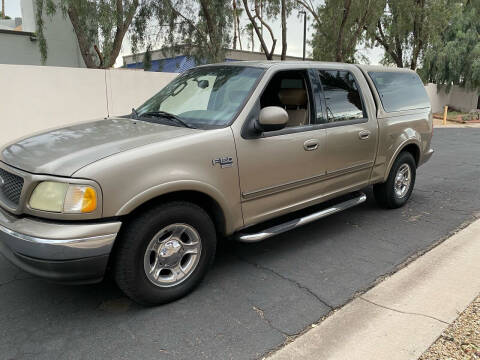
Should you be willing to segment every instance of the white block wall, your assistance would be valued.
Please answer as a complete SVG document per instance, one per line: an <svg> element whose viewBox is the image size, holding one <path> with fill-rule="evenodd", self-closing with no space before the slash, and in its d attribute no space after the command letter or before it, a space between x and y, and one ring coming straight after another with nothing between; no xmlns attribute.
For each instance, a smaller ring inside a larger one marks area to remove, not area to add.
<svg viewBox="0 0 480 360"><path fill-rule="evenodd" d="M76 68L41 66L15 65L8 65L0 64L0 144L4 144L38 131L64 126L69 124L101 118L111 115L118 115L130 113L132 108L140 105L174 78L178 74L122 70L100 70Z"/></svg>

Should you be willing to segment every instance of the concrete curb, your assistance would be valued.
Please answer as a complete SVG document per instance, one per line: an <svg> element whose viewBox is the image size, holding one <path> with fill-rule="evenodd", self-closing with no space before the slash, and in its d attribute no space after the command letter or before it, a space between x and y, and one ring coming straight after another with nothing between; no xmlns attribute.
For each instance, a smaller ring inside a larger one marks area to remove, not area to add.
<svg viewBox="0 0 480 360"><path fill-rule="evenodd" d="M436 247L334 313L318 325L267 358L271 360L296 359L372 359L409 360L418 358L476 297L480 291L480 221L478 220L446 240Z"/></svg>

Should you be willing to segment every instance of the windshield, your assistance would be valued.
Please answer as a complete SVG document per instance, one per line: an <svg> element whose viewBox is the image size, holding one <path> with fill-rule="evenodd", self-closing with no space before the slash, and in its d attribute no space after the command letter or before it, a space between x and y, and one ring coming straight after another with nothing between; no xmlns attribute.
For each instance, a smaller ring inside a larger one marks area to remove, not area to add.
<svg viewBox="0 0 480 360"><path fill-rule="evenodd" d="M261 74L265 71L260 68L233 66L213 66L193 69L179 76L136 110L136 116L143 120L151 120L151 114L161 117L166 113L175 115L176 118L193 127L206 128L213 128L222 127L230 124Z"/></svg>

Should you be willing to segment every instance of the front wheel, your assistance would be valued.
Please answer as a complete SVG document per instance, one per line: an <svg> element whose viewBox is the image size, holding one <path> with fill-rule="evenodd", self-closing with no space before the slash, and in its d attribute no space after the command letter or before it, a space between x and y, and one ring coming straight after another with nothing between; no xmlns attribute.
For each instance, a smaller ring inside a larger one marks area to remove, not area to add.
<svg viewBox="0 0 480 360"><path fill-rule="evenodd" d="M410 197L414 187L416 176L416 163L412 155L408 152L401 152L393 164L386 182L379 184L375 184L373 187L374 195L377 202L380 206L393 209L394 208L398 208L404 205Z"/></svg>
<svg viewBox="0 0 480 360"><path fill-rule="evenodd" d="M216 247L216 233L214 225L208 214L201 208L194 204L186 202L174 202L154 207L143 213L127 224L120 237L114 261L114 274L116 282L122 291L136 302L147 305L153 305L165 303L175 300L189 293L200 283L214 259Z"/></svg>

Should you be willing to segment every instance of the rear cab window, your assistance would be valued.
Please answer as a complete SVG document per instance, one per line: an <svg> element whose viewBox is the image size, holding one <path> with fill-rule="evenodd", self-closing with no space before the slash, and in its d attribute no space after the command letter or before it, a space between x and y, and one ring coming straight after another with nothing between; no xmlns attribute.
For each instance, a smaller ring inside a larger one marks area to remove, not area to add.
<svg viewBox="0 0 480 360"><path fill-rule="evenodd" d="M366 118L365 112L362 99L357 82L354 77L349 71L343 70L319 70L319 76L322 84L323 92L325 98L327 117L327 122L339 122L349 120L358 120Z"/></svg>
<svg viewBox="0 0 480 360"><path fill-rule="evenodd" d="M384 109L387 112L392 112L425 108L430 107L430 102L422 81L416 73L410 72L373 72L367 72L373 82L378 93Z"/></svg>

